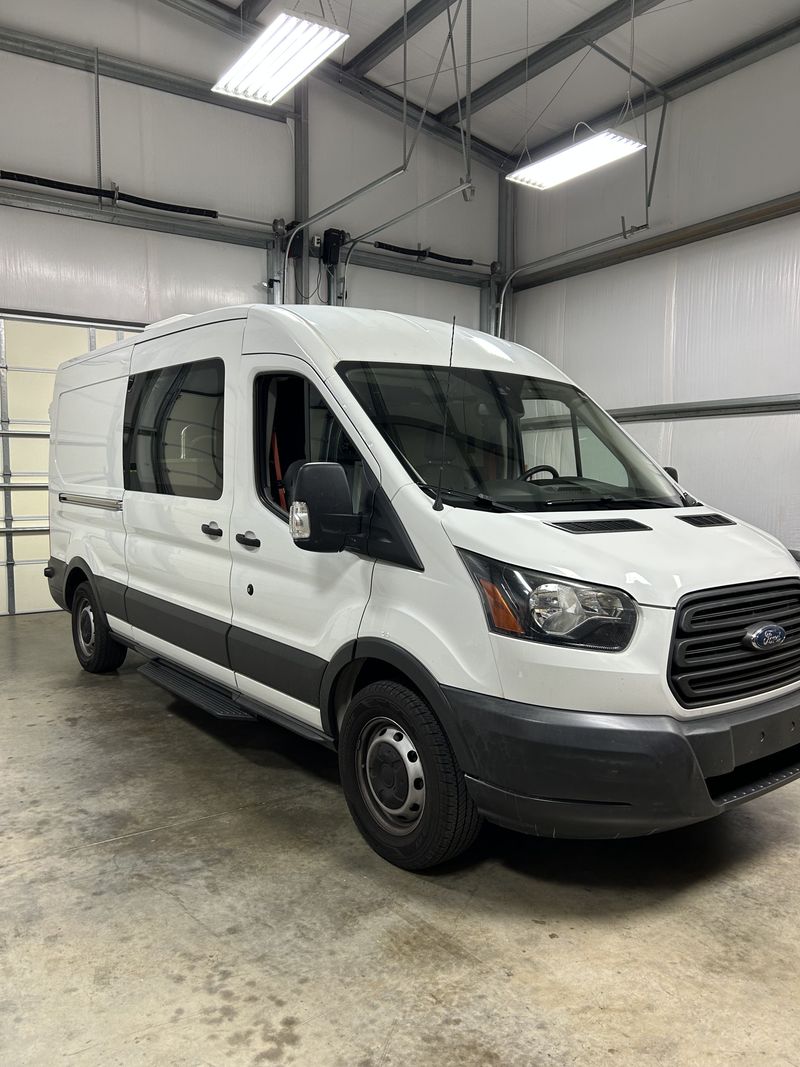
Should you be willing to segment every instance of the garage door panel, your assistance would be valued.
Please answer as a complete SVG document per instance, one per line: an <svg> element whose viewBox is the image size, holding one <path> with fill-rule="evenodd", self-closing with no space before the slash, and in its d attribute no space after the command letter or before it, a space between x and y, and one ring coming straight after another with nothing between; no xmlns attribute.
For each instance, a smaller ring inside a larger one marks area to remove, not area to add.
<svg viewBox="0 0 800 1067"><path fill-rule="evenodd" d="M29 423L34 422L47 423L49 419L49 410L52 398L55 374L21 370L9 370L7 374L8 388L8 410L11 423Z"/></svg>
<svg viewBox="0 0 800 1067"><path fill-rule="evenodd" d="M9 367L43 368L55 370L60 363L89 351L89 331L87 327L53 323L45 323L22 320L5 320L5 339L6 359Z"/></svg>
<svg viewBox="0 0 800 1067"><path fill-rule="evenodd" d="M4 443L1 485L7 490L0 493L0 526L14 530L11 538L0 529L0 614L55 610L42 569L50 554L48 526L49 415L57 367L61 363L117 341L136 332L94 327L87 325L0 318L0 367L5 387L0 395L0 416L11 433ZM37 486L32 489L14 488L22 484Z"/></svg>
<svg viewBox="0 0 800 1067"><path fill-rule="evenodd" d="M35 427L35 432L42 432L42 438L11 438L9 443L10 465L13 476L19 480L24 477L42 477L47 475L49 460L49 439L45 432L47 427Z"/></svg>
<svg viewBox="0 0 800 1067"><path fill-rule="evenodd" d="M14 566L15 613L23 613L58 610L50 595L47 581L43 574L43 565L39 562L18 564Z"/></svg>

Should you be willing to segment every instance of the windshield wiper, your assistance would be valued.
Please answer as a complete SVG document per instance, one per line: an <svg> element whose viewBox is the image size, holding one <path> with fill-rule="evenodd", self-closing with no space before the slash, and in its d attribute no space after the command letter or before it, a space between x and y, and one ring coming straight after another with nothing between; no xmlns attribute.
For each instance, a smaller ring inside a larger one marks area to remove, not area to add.
<svg viewBox="0 0 800 1067"><path fill-rule="evenodd" d="M499 502L487 494L481 493L473 493L442 487L441 491L442 495L455 496L472 504L477 508L502 512L518 512L518 508ZM429 483L419 482L418 484L423 490L427 491L435 498L440 487Z"/></svg>
<svg viewBox="0 0 800 1067"><path fill-rule="evenodd" d="M637 508L674 507L675 505L664 503L652 498L631 498L607 496L603 496L596 499L599 504L618 504L633 509Z"/></svg>

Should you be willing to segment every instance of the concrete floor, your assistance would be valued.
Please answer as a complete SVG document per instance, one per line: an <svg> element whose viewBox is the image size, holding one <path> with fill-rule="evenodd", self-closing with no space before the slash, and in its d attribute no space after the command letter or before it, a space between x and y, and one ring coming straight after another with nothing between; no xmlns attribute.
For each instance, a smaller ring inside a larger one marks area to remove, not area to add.
<svg viewBox="0 0 800 1067"><path fill-rule="evenodd" d="M0 1062L5 1065L190 1065L289 1064L340 1067L575 1065L800 1065L800 922L800 785L790 786L712 824L642 841L595 843L538 841L488 827L469 856L441 872L420 877L381 862L363 843L346 813L333 754L269 725L223 724L166 695L137 674L135 656L116 677L92 678L77 669L65 613L0 619Z"/></svg>

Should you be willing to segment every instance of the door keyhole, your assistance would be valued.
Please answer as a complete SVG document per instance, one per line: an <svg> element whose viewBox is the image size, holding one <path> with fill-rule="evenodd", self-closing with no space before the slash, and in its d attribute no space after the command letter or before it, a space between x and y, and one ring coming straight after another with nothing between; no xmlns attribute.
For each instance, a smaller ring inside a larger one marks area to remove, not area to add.
<svg viewBox="0 0 800 1067"><path fill-rule="evenodd" d="M247 595L252 596L254 592L254 588L252 584L248 584L247 589Z"/></svg>

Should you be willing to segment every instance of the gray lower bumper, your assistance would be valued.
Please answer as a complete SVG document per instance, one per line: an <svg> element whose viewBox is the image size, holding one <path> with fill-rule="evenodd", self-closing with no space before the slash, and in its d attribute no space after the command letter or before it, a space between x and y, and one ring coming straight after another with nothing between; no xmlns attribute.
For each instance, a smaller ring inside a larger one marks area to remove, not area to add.
<svg viewBox="0 0 800 1067"><path fill-rule="evenodd" d="M701 821L800 777L800 692L769 700L747 709L684 721L667 716L608 715L542 708L447 687L448 721L444 724L465 774L469 791L486 817L502 825L544 836L599 837L637 836Z"/></svg>

